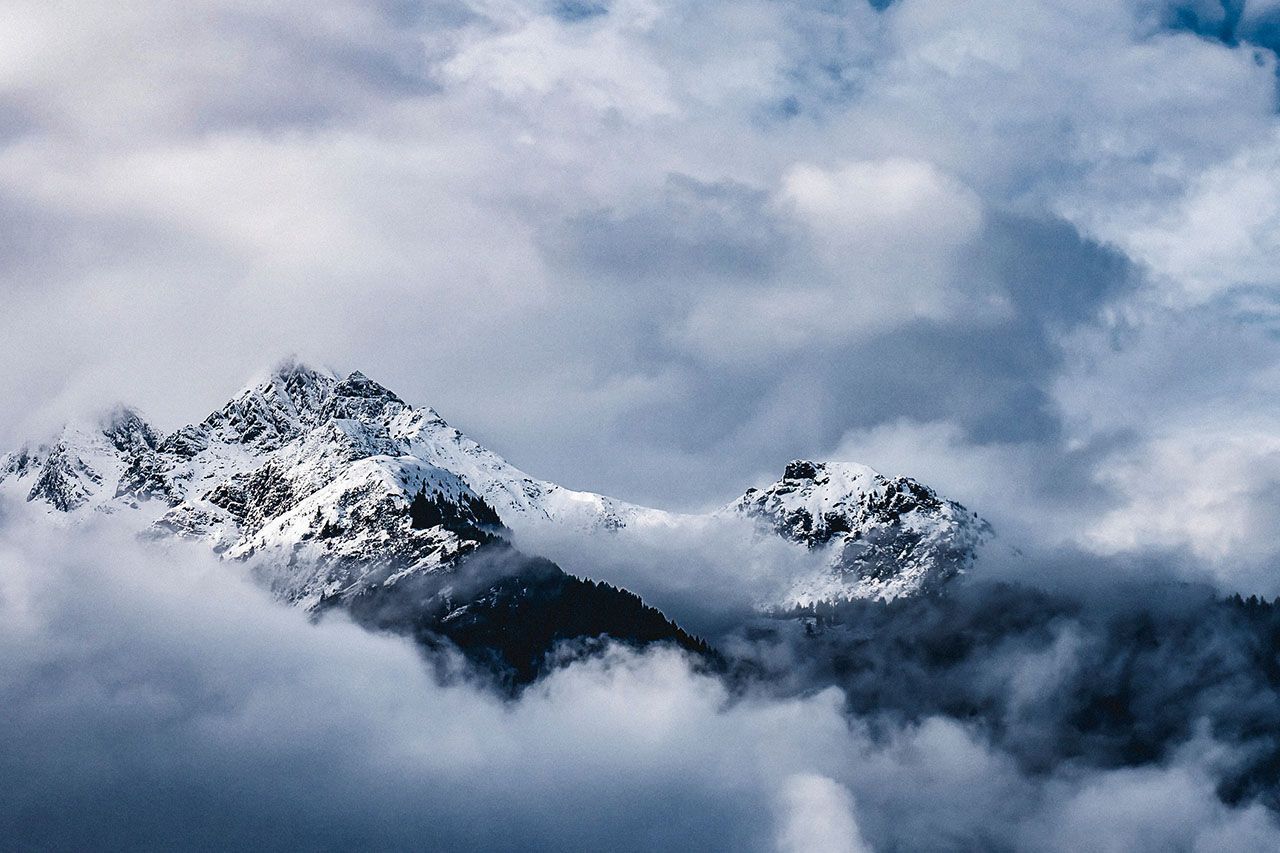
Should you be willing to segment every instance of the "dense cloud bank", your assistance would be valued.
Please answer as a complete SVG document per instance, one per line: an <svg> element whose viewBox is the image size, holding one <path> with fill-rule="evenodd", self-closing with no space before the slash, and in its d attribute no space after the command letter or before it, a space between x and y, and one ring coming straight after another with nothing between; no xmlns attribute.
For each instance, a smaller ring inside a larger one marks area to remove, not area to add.
<svg viewBox="0 0 1280 853"><path fill-rule="evenodd" d="M609 651L565 665L509 702L447 652L424 659L404 641L282 609L207 555L146 549L106 528L58 536L19 516L0 531L0 829L4 847L505 848L533 849L1276 850L1275 607L1221 600L1226 592L1280 594L1274 533L1280 512L1280 124L1276 110L1280 6L1259 0L952 0L448 0L74 3L8 0L0 43L0 450L44 436L70 415L125 399L168 428L198 419L286 350L345 371L360 368L443 415L537 476L673 509L722 505L799 457L846 459L913 476L990 518L1005 541L1055 558L1003 565L945 600L840 609L811 622L740 624L763 590L806 568L804 556L767 552L755 561L719 540L531 544L572 571L627 585L691 630L711 635L739 665L721 679L671 650Z"/></svg>
<svg viewBox="0 0 1280 853"><path fill-rule="evenodd" d="M291 350L344 371L360 368L443 414L540 477L671 508L712 506L773 477L789 457L840 457L914 476L983 511L1001 530L1111 553L1154 547L1189 551L1230 586L1276 595L1271 536L1280 467L1272 393L1277 367L1277 230L1276 5L1265 0L1086 0L1007 3L618 0L611 2L268 2L132 3L126 11L12 0L0 74L0 212L8 237L0 256L6 372L0 379L0 445L10 446L89 406L129 399L169 427L201 417L251 373Z"/></svg>
<svg viewBox="0 0 1280 853"><path fill-rule="evenodd" d="M1048 593L1025 586L976 583L957 587L942 597L885 604L865 602L823 607L802 619L762 621L724 646L739 657L760 662L774 679L795 685L838 684L846 691L848 708L862 719L875 719L890 727L939 715L967 721L1028 772L1052 773L1072 763L1092 767L1138 767L1165 763L1198 737L1212 738L1220 747L1215 769L1218 795L1230 803L1257 801L1280 810L1280 762L1280 684L1280 604L1219 597L1210 589L1177 584L1105 584L1107 598Z"/></svg>
<svg viewBox="0 0 1280 853"><path fill-rule="evenodd" d="M1225 615L1186 622L1206 601L1199 591L1151 604L1151 612L1205 628L1162 650L1117 636L1108 650L1126 652L1108 666L1134 672L1128 683L1154 701L1165 697L1146 682L1164 676L1187 710L1143 706L1139 713L1160 727L1168 713L1205 717L1174 732L1154 731L1161 749L1139 757L1121 740L1104 748L1059 743L1072 709L1054 707L1102 666L1096 620L1051 597L995 598L969 594L911 617L885 609L859 623L876 629L878 651L851 644L869 670L831 669L841 642L831 632L785 644L754 634L782 676L721 680L669 649L640 654L619 649L570 664L507 701L453 659L424 660L408 643L329 618L313 625L299 612L273 603L229 566L180 547L145 548L106 527L70 539L25 524L0 536L0 695L6 715L0 767L8 783L0 799L0 830L15 849L155 847L311 849L776 849L873 850L1059 849L1194 850L1263 849L1280 842L1267 792L1249 789L1223 799L1220 785L1266 734L1219 725L1230 702L1243 705L1230 720L1269 724L1269 674L1245 675L1248 628Z"/></svg>
<svg viewBox="0 0 1280 853"><path fill-rule="evenodd" d="M0 802L6 847L70 849L173 846L297 849L450 849L677 848L690 843L726 850L759 847L786 815L796 774L829 777L842 763L819 749L854 747L834 694L784 702L748 701L731 704L722 685L694 673L675 651L639 657L621 651L563 670L512 704L464 681L443 687L407 641L372 634L333 618L312 626L299 611L274 604L225 565L178 548L153 554L114 534L87 536L71 547L31 530L3 537L0 687L7 719L0 757L8 784Z"/></svg>

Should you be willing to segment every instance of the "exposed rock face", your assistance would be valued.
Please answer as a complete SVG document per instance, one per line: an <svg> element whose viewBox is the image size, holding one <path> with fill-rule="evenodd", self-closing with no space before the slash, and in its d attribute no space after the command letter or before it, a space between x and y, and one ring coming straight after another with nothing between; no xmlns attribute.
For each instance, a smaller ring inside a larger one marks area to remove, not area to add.
<svg viewBox="0 0 1280 853"><path fill-rule="evenodd" d="M453 571L464 559L510 534L549 529L575 536L608 536L630 527L712 525L741 514L756 520L760 528L827 557L820 572L799 581L763 606L774 610L856 598L889 598L931 592L967 567L990 529L975 515L908 477L887 478L864 466L798 460L788 464L781 481L754 490L710 516L679 516L535 479L446 423L433 409L414 407L359 371L342 378L291 361L245 389L204 420L161 437L133 410L121 408L99 423L69 427L55 442L0 457L0 487L65 513L133 511L150 533L199 539L229 558L251 559L276 595L303 606L366 595L370 584L396 585L415 575Z"/></svg>
<svg viewBox="0 0 1280 853"><path fill-rule="evenodd" d="M77 455L73 445L61 441L49 451L28 496L28 500L43 499L56 509L67 512L82 506L89 500L94 488L102 484L102 476Z"/></svg>
<svg viewBox="0 0 1280 853"><path fill-rule="evenodd" d="M337 380L333 375L290 361L277 369L266 381L246 388L219 410L209 415L201 425L187 428L193 432L189 438L198 443L212 438L226 443L245 445L258 450L273 450L319 423L321 410Z"/></svg>
<svg viewBox="0 0 1280 853"><path fill-rule="evenodd" d="M98 423L69 426L54 443L0 456L0 489L45 504L71 520L85 512L134 512L147 534L201 539L225 557L251 561L256 575L282 600L313 610L343 607L369 626L409 633L428 645L448 640L491 667L502 682L515 687L539 675L560 643L604 636L630 643L669 641L702 655L710 650L628 592L568 576L552 563L525 556L510 546L501 514L460 475L438 463L454 460L513 517L550 520L556 511L537 502L564 489L532 480L451 428L432 411L414 409L389 390L357 372L343 379L291 362L246 389L203 421L161 438L134 410L121 409Z"/></svg>
<svg viewBox="0 0 1280 853"><path fill-rule="evenodd" d="M979 546L991 535L991 526L958 503L939 498L933 490L907 477L886 478L867 466L797 460L787 465L782 479L763 489L750 489L728 509L751 516L776 533L811 549L825 549L831 553L827 566L814 576L802 579L784 596L783 607L808 607L818 603L864 598L887 599L935 591L970 565Z"/></svg>

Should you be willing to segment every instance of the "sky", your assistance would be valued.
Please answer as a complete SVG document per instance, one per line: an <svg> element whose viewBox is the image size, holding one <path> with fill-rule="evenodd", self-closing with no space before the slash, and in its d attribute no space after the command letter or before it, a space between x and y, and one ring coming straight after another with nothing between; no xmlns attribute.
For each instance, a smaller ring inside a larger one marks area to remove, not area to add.
<svg viewBox="0 0 1280 853"><path fill-rule="evenodd" d="M1010 539L1107 555L1167 553L1230 588L1276 595L1274 525L1280 513L1280 415L1272 399L1280 369L1280 123L1276 116L1280 5L1272 2L901 0L735 0L494 0L132 3L114 6L4 0L0 55L0 445L42 436L63 420L124 399L168 430L203 417L257 372L291 353L344 372L359 369L446 418L536 476L674 510L713 507L778 476L789 458L845 459L916 477L979 511Z"/></svg>
<svg viewBox="0 0 1280 853"><path fill-rule="evenodd" d="M139 0L123 4L0 0L0 450L52 434L61 422L125 400L166 430L203 418L257 373L292 355L343 373L358 369L449 420L535 476L667 509L713 508L778 477L793 457L855 461L918 478L991 520L1000 546L972 575L1037 582L1037 590L978 583L869 623L883 642L762 639L752 624L716 639L759 673L737 685L667 648L606 650L563 666L513 699L484 687L457 657L288 608L190 542L142 543L106 514L65 535L18 502L0 508L0 779L0 835L17 848L299 849L1235 850L1280 848L1275 794L1228 796L1227 781L1272 781L1276 699L1257 639L1258 608L1212 601L1223 590L1280 595L1275 536L1280 502L1280 134L1277 97L1280 3L1275 0L334 0ZM667 578L650 599L694 627L742 599L754 581L729 543L675 537L628 555L583 547L569 571L608 561L624 581ZM1130 690L1137 731L1160 748L1136 760L1076 716L1111 702ZM938 654L958 634L971 654Z"/></svg>

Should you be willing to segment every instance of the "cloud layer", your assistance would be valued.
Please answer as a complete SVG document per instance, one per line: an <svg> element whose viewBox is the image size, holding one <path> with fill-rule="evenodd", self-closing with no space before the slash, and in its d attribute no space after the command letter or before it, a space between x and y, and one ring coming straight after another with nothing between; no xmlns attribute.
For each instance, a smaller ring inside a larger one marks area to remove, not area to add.
<svg viewBox="0 0 1280 853"><path fill-rule="evenodd" d="M719 680L670 651L610 653L568 665L511 702L493 695L454 658L424 659L406 644L330 618L313 626L202 554L143 548L104 522L73 542L0 507L0 778L0 833L16 849L115 847L386 849L1277 849L1277 825L1254 791L1222 788L1271 747L1269 670L1236 653L1258 638L1231 619L1187 623L1200 642L1184 655L1118 654L1115 631L1170 612L1124 598L1110 582L1176 578L1275 596L1280 487L1280 425L1274 404L1280 336L1280 127L1276 114L1280 6L1269 0L979 1L865 0L459 0L135 2L118 7L6 0L0 46L0 451L90 408L128 399L169 429L204 416L250 375L290 351L344 370L359 368L451 420L537 476L673 509L721 505L801 455L854 460L916 477L983 513L1024 557L993 560L976 581L1032 579L1069 599L1023 623L995 621L983 661L911 661L873 686L837 666L866 645L825 649L732 634L755 590L804 558L780 552L754 565L726 542L625 540L594 554L543 542L571 570L607 561L612 576L785 678ZM1079 735L1060 702L1111 684L1186 689L1136 722L1174 721L1140 762ZM964 602L876 629L930 655L933 630L974 618Z"/></svg>
<svg viewBox="0 0 1280 853"><path fill-rule="evenodd" d="M169 428L202 416L250 374L289 351L371 375L441 412L541 477L673 508L715 505L777 472L789 457L846 455L930 481L981 469L953 492L1011 529L1108 552L1179 547L1208 560L1227 582L1275 593L1266 567L1277 474L1267 436L1278 426L1266 396L1275 357L1275 76L1276 10L1268 3L1109 2L970 4L963 12L940 0L702 3L667 0L294 4L204 0L179 12L160 2L109 12L14 0L0 68L0 212L10 237L0 255L6 373L0 380L0 442L14 444L89 406L132 399Z"/></svg>
<svg viewBox="0 0 1280 853"><path fill-rule="evenodd" d="M0 698L7 713L0 767L12 783L0 798L0 827L14 849L164 847L195 849L684 849L727 850L1266 849L1280 842L1280 829L1261 805L1225 806L1213 789L1236 747L1199 734L1155 764L1110 770L1070 765L1032 773L975 727L935 714L889 725L847 714L845 696L837 687L794 693L759 682L744 692L695 669L675 651L613 652L569 665L510 702L468 679L455 660L426 661L401 639L370 634L335 618L310 625L300 612L272 603L231 567L180 547L143 546L105 525L84 530L73 544L18 517L0 532ZM1068 637L1041 651L1009 646L986 662L1011 677L1008 696L1029 715L1076 656Z"/></svg>

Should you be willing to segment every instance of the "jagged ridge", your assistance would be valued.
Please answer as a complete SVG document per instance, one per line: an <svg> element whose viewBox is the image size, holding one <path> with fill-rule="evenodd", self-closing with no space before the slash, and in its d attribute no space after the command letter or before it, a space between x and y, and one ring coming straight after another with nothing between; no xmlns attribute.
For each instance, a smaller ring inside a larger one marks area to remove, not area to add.
<svg viewBox="0 0 1280 853"><path fill-rule="evenodd" d="M979 546L992 535L990 525L958 503L940 498L933 490L907 477L886 477L863 465L796 460L787 465L782 479L763 489L750 489L729 507L729 511L745 514L784 537L811 549L825 549L831 555L822 570L795 583L784 596L783 607L808 607L820 603L864 598L892 600L902 596L935 592L971 565Z"/></svg>
<svg viewBox="0 0 1280 853"><path fill-rule="evenodd" d="M777 609L856 598L891 598L934 591L967 567L991 529L973 514L908 477L887 478L864 466L798 460L788 465L781 480L748 493L711 516L679 516L535 479L449 425L433 409L415 407L358 371L343 378L290 361L261 381L252 383L203 421L161 438L133 410L121 409L101 424L70 428L51 446L20 450L0 460L0 488L15 488L64 512L137 510L154 534L201 538L229 557L256 560L270 588L283 598L309 607L338 595L359 593L372 566L391 563L398 569L383 582L395 584L411 574L447 570L501 529L517 536L549 527L576 535L606 535L623 529L715 523L719 517L747 516L761 528L824 556L821 570L781 591L766 607ZM422 522L430 506L441 523Z"/></svg>
<svg viewBox="0 0 1280 853"><path fill-rule="evenodd" d="M631 643L672 642L701 655L709 650L629 592L568 576L552 563L528 557L511 547L501 515L458 475L432 462L460 454L472 461L471 471L505 472L510 466L450 428L433 411L413 409L392 392L357 371L344 379L291 362L248 388L203 421L161 438L134 410L122 409L97 423L70 426L52 445L23 449L0 459L0 488L44 502L70 519L85 511L135 511L151 534L201 538L227 557L252 561L256 575L281 599L318 612L341 606L370 626L407 633L430 645L447 638L475 659L487 663L503 683L516 687L539 675L562 642L604 637ZM529 490L540 497L559 490L539 484ZM431 444L442 433L443 447Z"/></svg>

